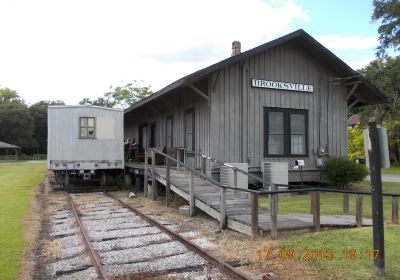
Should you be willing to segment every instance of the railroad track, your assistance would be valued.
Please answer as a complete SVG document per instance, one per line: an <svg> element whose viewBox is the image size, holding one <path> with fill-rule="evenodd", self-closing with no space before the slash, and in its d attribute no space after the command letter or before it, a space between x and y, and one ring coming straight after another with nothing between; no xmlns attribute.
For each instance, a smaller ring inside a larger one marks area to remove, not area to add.
<svg viewBox="0 0 400 280"><path fill-rule="evenodd" d="M175 232L177 226L162 221L158 221L152 217L141 212L109 194L100 193L72 194L67 193L68 201L78 229L83 237L83 241L87 253L90 257L92 266L90 270L93 277L93 267L97 274L97 279L219 279L235 279L248 280L252 278L225 262L219 260L205 251L187 236Z"/></svg>

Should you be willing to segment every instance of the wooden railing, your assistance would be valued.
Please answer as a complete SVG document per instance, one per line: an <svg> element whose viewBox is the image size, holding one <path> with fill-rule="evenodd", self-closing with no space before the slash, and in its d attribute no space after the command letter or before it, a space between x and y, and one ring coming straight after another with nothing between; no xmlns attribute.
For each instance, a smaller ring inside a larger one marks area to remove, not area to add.
<svg viewBox="0 0 400 280"><path fill-rule="evenodd" d="M16 155L0 155L0 160L10 161L14 161L18 160L18 156Z"/></svg>
<svg viewBox="0 0 400 280"><path fill-rule="evenodd" d="M190 215L193 216L195 208L194 181L194 175L206 180L220 189L220 228L225 229L227 224L226 207L226 190L233 190L251 194L251 227L252 235L256 235L259 229L258 224L258 214L259 196L269 196L271 225L270 226L271 238L278 239L278 228L277 224L278 220L278 195L305 192L309 192L311 199L311 212L313 216L313 227L314 231L320 231L320 193L342 193L344 196L343 213L348 215L348 196L352 194L356 195L356 227L362 227L363 205L363 196L373 194L370 192L352 191L329 188L315 188L315 187L296 189L277 190L277 185L271 185L271 190L255 190L226 186L206 175L205 172L196 170L185 163L155 149L150 148L145 150L145 171L144 175L145 189L144 187L145 196L149 196L149 191L148 180L151 175L151 195L154 200L157 196L155 162L155 153L159 154L165 157L166 161L166 205L169 206L170 194L170 186L171 162L176 162L177 168L184 167L189 171L189 199ZM392 223L397 225L399 208L398 203L400 193L383 193L382 196L392 196ZM232 166L238 172L249 173ZM149 156L152 160L150 169L148 162Z"/></svg>
<svg viewBox="0 0 400 280"><path fill-rule="evenodd" d="M265 180L264 179L253 174L245 171L241 169L218 160L203 154L199 153L195 151L192 151L182 147L178 147L177 150L182 150L184 153L184 164L186 161L186 156L189 152L189 154L193 154L201 158L201 170L203 174L206 174L206 161L214 162L220 166L224 166L229 168L233 170L234 174L234 187L238 188L237 187L237 182L238 182L237 178L238 172L243 174L247 176L249 178L251 178L256 181L263 183L264 186L268 186L272 188L275 185L270 182ZM180 157L176 158L179 162L180 158ZM281 186L289 186L287 185L278 185ZM178 156L181 153L177 153Z"/></svg>

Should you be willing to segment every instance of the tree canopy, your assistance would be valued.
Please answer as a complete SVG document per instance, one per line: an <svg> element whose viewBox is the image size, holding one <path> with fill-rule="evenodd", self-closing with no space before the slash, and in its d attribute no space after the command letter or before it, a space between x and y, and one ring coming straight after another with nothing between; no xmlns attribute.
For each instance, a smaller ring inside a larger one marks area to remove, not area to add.
<svg viewBox="0 0 400 280"><path fill-rule="evenodd" d="M62 105L66 103L60 101L49 101L47 100L38 102L28 107L24 101L16 91L8 88L0 88L0 140L8 143L16 145L21 147L24 153L46 153L47 149L47 105Z"/></svg>
<svg viewBox="0 0 400 280"><path fill-rule="evenodd" d="M362 111L363 111L364 120L372 118L380 122L390 119L400 119L400 57L386 57L386 60L383 61L379 59L374 60L367 66L358 71L376 86L391 99L391 102L372 106L365 107Z"/></svg>
<svg viewBox="0 0 400 280"><path fill-rule="evenodd" d="M378 52L380 55L384 54L386 49L391 48L396 50L400 50L400 2L397 0L374 0L373 3L374 9L372 17L371 17L373 21L381 20L381 24L378 29L379 35L380 45L378 48Z"/></svg>
<svg viewBox="0 0 400 280"><path fill-rule="evenodd" d="M47 153L47 107L50 105L65 105L65 103L59 100L55 101L43 100L45 101L40 101L34 104L29 107L29 112L32 118L33 130L33 137L37 143L37 152L42 153Z"/></svg>
<svg viewBox="0 0 400 280"><path fill-rule="evenodd" d="M0 104L11 103L17 103L21 104L24 103L22 99L15 90L10 89L6 87L4 88L0 88Z"/></svg>
<svg viewBox="0 0 400 280"><path fill-rule="evenodd" d="M360 113L362 126L365 127L367 121L372 119L385 126L388 130L389 150L392 162L396 163L400 163L400 143L399 139L400 133L400 57L387 57L383 61L379 59L374 60L367 66L360 70L360 73L376 86L392 100L388 103L367 106L352 110L352 113ZM349 146L349 154L357 153L357 149L356 146ZM356 139L353 143L354 144L358 143Z"/></svg>
<svg viewBox="0 0 400 280"><path fill-rule="evenodd" d="M100 97L94 100L90 100L90 98L86 98L82 99L79 103L81 105L89 104L97 106L106 107L110 107L110 108L114 107L114 104L111 102L102 97Z"/></svg>
<svg viewBox="0 0 400 280"><path fill-rule="evenodd" d="M37 142L33 138L33 122L27 106L17 92L8 88L0 88L0 140L11 144L16 145L28 150L37 148Z"/></svg>
<svg viewBox="0 0 400 280"><path fill-rule="evenodd" d="M114 87L110 85L110 91L106 92L103 97L100 97L94 100L90 100L90 98L84 98L78 103L82 105L86 104L90 104L99 106L124 109L127 108L136 102L141 100L146 97L152 94L151 87L150 85L144 86L136 80L132 83L128 83L124 85Z"/></svg>
<svg viewBox="0 0 400 280"><path fill-rule="evenodd" d="M391 48L395 51L400 50L400 2L397 0L373 0L374 9L372 17L372 21L382 21L378 29L380 45L377 54L378 58L370 62L370 64L359 71L362 75L370 81L392 100L388 103L368 106L358 109L353 109L351 113L361 113L361 125L365 127L367 121L372 119L386 127L388 132L389 150L391 161L395 163L400 163L400 61L400 57L391 57L386 54L386 50ZM349 135L349 156L360 156L361 152L360 131L352 129Z"/></svg>

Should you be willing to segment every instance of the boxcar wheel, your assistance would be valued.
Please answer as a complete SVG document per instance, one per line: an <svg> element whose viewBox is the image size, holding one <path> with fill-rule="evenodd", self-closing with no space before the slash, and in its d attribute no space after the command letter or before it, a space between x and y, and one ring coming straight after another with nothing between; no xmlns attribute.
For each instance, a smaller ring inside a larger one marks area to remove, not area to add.
<svg viewBox="0 0 400 280"><path fill-rule="evenodd" d="M106 173L104 172L102 172L100 176L100 185L101 187L105 187L106 185L106 179L107 181Z"/></svg>
<svg viewBox="0 0 400 280"><path fill-rule="evenodd" d="M63 175L56 171L54 173L56 184L61 185L63 185Z"/></svg>
<svg viewBox="0 0 400 280"><path fill-rule="evenodd" d="M70 174L66 173L65 172L64 177L63 183L64 187L68 187L69 185L69 175Z"/></svg>

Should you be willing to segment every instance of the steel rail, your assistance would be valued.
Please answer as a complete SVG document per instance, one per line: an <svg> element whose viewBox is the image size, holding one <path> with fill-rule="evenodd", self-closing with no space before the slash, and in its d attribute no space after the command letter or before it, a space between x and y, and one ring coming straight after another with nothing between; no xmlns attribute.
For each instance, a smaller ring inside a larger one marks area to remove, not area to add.
<svg viewBox="0 0 400 280"><path fill-rule="evenodd" d="M232 279L245 280L254 280L253 278L241 271L235 268L229 264L225 262L220 260L213 256L209 254L199 246L168 228L163 225L159 222L149 217L145 214L139 211L123 201L109 193L104 193L109 197L117 201L123 206L130 210L148 222L148 223L162 231L170 236L171 238L180 242L188 249L193 252L199 255L212 264L221 271L226 273L233 277Z"/></svg>
<svg viewBox="0 0 400 280"><path fill-rule="evenodd" d="M75 218L79 226L80 231L82 235L84 238L85 248L86 246L87 251L89 251L89 255L96 270L100 280L108 280L110 279L107 275L102 268L102 266L100 260L91 243L86 231L83 226L74 203L69 193L67 193L69 203Z"/></svg>

